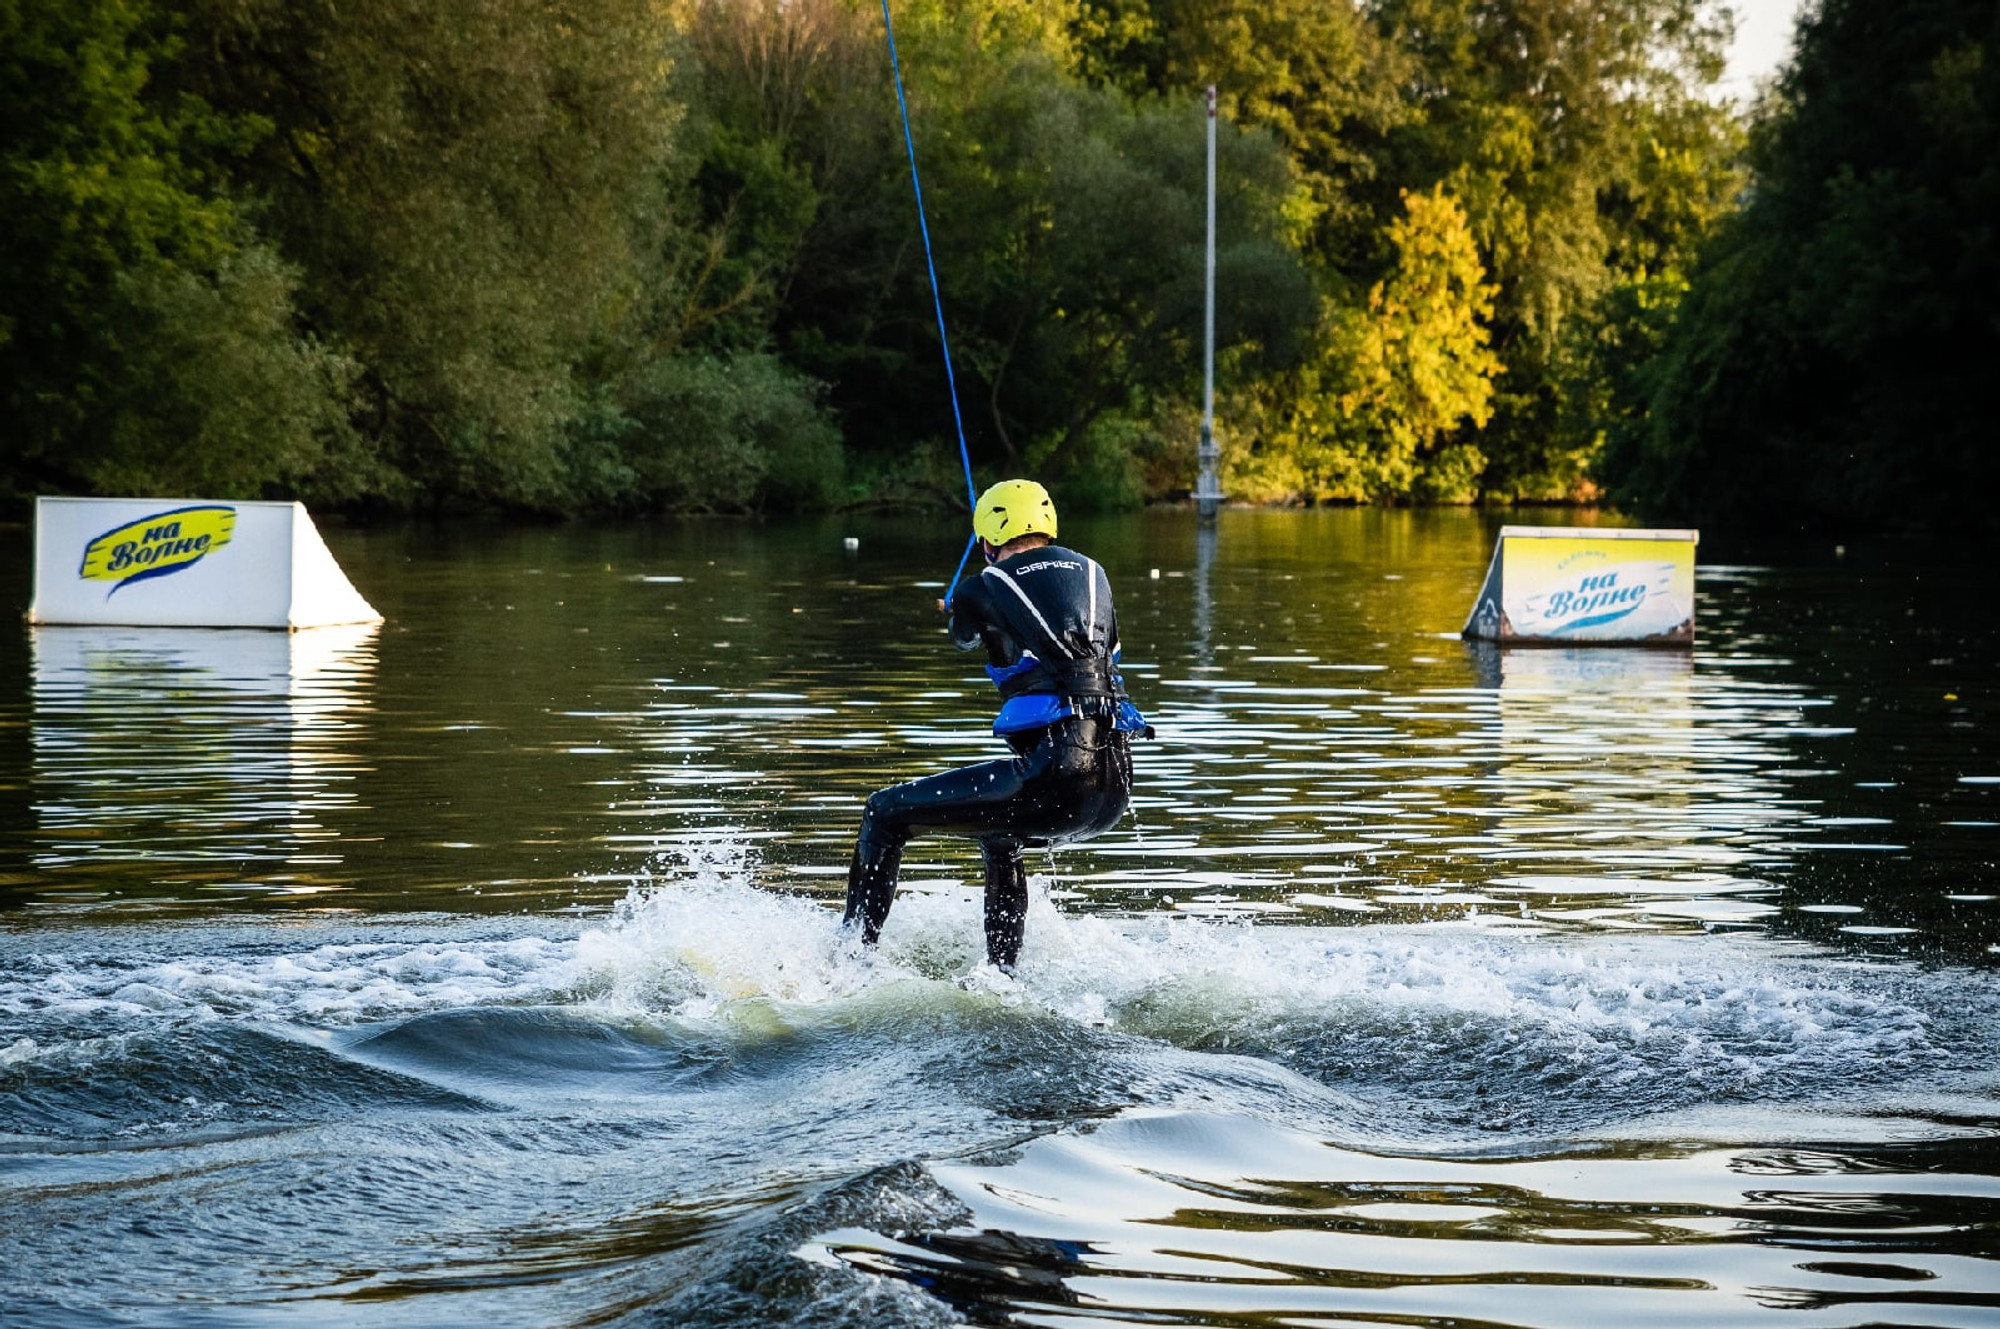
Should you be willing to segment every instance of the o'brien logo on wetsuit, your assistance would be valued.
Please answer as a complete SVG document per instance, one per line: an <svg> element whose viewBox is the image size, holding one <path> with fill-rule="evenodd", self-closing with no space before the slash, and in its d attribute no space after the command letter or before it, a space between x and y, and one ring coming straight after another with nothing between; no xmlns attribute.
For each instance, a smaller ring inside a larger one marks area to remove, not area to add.
<svg viewBox="0 0 2000 1329"><path fill-rule="evenodd" d="M1663 615L1678 619L1669 598L1673 569L1672 563L1631 562L1601 567L1558 588L1527 597L1523 618L1513 626L1522 635L1550 636L1592 629L1635 616L1642 620ZM1675 625L1664 621L1658 624L1634 623L1634 631L1664 632Z"/></svg>
<svg viewBox="0 0 2000 1329"><path fill-rule="evenodd" d="M1049 568L1056 568L1076 570L1083 570L1083 563L1067 560L1045 560L1040 562L1027 565L1013 571L1018 576Z"/></svg>
<svg viewBox="0 0 2000 1329"><path fill-rule="evenodd" d="M237 510L226 506L195 506L158 513L117 527L93 539L85 548L79 575L84 580L113 582L106 599L131 583L182 571L231 541Z"/></svg>

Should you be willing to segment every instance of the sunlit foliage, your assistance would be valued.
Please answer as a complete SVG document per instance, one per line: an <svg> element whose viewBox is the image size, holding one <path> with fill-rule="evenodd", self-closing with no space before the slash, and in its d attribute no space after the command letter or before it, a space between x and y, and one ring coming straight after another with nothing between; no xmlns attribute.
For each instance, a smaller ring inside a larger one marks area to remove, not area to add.
<svg viewBox="0 0 2000 1329"><path fill-rule="evenodd" d="M1484 426L1492 414L1493 380L1503 367L1489 349L1493 287L1488 283L1463 210L1439 185L1428 193L1404 196L1404 214L1391 221L1384 238L1395 256L1390 272L1370 289L1361 306L1327 302L1318 356L1274 393L1262 447L1239 455L1234 478L1240 486L1274 496L1296 491L1317 500L1368 501L1406 496L1460 502L1473 498L1486 458L1463 434Z"/></svg>
<svg viewBox="0 0 2000 1329"><path fill-rule="evenodd" d="M1927 469L1974 467L1987 399L1941 367L1992 346L1974 311L1989 294L1994 68L1991 13L1967 0L1925 0L1890 17L1885 0L1826 0L1795 70L1763 114L1747 176L1739 110L1711 97L1729 18L1702 0L892 0L935 261L935 302L876 0L75 0L0 0L0 193L10 231L0 265L5 484L15 492L129 489L299 496L366 509L721 510L960 500L959 430L982 477L1033 472L1080 505L1129 505L1190 487L1201 386L1205 86L1218 87L1218 429L1232 493L1282 502L1588 499L1601 475L1628 501L1727 514L1763 490L1790 489L1814 514L1881 520L1913 503ZM949 331L957 400L948 391L937 307Z"/></svg>

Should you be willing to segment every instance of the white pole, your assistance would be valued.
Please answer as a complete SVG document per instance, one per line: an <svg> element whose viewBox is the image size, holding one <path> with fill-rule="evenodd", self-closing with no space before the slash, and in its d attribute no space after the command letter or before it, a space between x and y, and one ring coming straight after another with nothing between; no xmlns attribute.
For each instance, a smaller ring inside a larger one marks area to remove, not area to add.
<svg viewBox="0 0 2000 1329"><path fill-rule="evenodd" d="M1215 168L1217 93L1214 85L1206 89L1207 132L1206 249L1203 410L1198 451L1199 475L1195 496L1198 514L1205 519L1213 519L1224 497L1219 487L1218 454L1213 429L1214 330L1215 324Z"/></svg>

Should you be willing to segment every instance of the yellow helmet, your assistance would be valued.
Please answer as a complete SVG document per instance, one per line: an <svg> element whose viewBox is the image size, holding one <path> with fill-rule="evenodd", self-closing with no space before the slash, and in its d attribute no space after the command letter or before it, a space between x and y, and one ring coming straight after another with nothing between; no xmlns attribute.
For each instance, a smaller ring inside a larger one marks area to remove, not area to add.
<svg viewBox="0 0 2000 1329"><path fill-rule="evenodd" d="M1057 536L1057 516L1049 495L1042 485L1031 480L1015 479L994 484L979 497L973 515L973 524L976 535L988 544L997 547L1023 535L1037 533L1053 538Z"/></svg>

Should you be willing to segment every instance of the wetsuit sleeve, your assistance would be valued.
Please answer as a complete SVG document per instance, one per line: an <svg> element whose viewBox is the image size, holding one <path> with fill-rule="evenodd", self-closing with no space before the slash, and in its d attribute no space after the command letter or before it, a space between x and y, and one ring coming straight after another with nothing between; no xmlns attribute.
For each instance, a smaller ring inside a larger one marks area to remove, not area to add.
<svg viewBox="0 0 2000 1329"><path fill-rule="evenodd" d="M990 628L991 618L986 599L986 589L980 579L976 577L961 583L951 602L948 629L953 643L959 650L971 650L983 644L985 632Z"/></svg>

